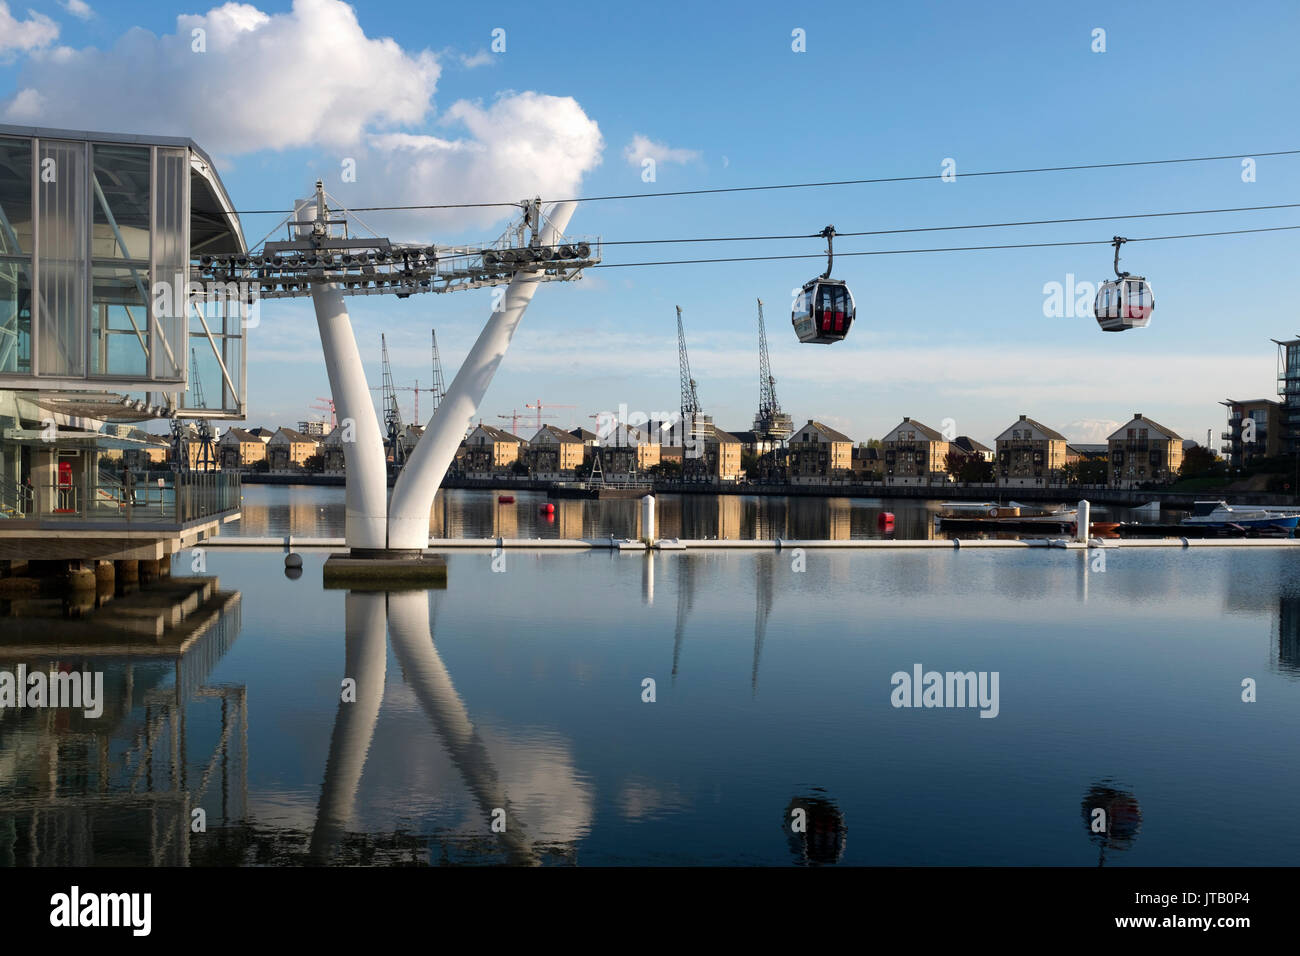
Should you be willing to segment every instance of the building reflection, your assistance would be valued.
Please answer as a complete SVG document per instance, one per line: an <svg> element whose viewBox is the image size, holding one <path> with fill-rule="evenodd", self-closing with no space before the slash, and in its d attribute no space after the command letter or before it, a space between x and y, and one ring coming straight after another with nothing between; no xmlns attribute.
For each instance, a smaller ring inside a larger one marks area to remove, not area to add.
<svg viewBox="0 0 1300 956"><path fill-rule="evenodd" d="M1276 665L1279 670L1291 675L1300 675L1300 593L1283 591L1279 596L1278 618L1276 647L1277 651Z"/></svg>
<svg viewBox="0 0 1300 956"><path fill-rule="evenodd" d="M20 663L32 670L103 673L102 713L92 718L81 708L0 709L0 855L0 865L59 866L130 865L173 866L190 863L195 826L220 827L243 818L247 805L247 697L244 685L210 684L207 678L232 645L240 629L240 594L221 591L216 578L166 578L75 619L52 617L7 617L0 643L0 669L15 672Z"/></svg>

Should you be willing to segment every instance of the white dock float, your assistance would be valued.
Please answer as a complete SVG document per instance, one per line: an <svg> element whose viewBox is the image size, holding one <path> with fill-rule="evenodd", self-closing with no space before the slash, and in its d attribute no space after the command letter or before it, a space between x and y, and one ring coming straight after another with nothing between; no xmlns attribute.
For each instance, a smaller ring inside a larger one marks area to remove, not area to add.
<svg viewBox="0 0 1300 956"><path fill-rule="evenodd" d="M911 550L921 549L940 550L1049 548L1072 550L1163 547L1168 548L1300 548L1300 539L1282 538L1155 538L1091 539L1086 542L1057 537L1052 538L997 539L907 540L872 539L820 540L754 539L658 539L649 549L663 551L700 550L787 550L796 549ZM609 537L590 539L524 538L441 538L429 540L428 549L432 551L485 549L550 550L600 550L646 552L648 544L643 541ZM199 547L248 548L273 548L286 550L338 550L346 547L345 539L330 537L266 536L237 536L219 535L200 542Z"/></svg>

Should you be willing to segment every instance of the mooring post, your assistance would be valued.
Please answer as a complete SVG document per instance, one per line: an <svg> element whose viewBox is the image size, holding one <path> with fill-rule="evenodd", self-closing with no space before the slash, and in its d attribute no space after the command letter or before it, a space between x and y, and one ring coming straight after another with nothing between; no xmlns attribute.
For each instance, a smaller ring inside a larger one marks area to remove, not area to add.
<svg viewBox="0 0 1300 956"><path fill-rule="evenodd" d="M653 547L656 540L655 515L655 508L656 504L654 495L648 494L641 498L642 505L641 511L642 539L648 547Z"/></svg>
<svg viewBox="0 0 1300 956"><path fill-rule="evenodd" d="M1075 541L1086 543L1089 539L1090 523L1090 503L1087 499L1079 501L1077 508Z"/></svg>

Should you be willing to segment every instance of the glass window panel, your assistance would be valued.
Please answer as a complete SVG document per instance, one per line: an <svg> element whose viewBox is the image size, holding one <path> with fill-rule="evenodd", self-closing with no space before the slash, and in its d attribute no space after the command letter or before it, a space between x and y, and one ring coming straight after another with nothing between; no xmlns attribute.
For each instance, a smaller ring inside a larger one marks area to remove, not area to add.
<svg viewBox="0 0 1300 956"><path fill-rule="evenodd" d="M91 321L92 375L146 377L148 373L148 306L139 271L126 267L95 266L93 272Z"/></svg>
<svg viewBox="0 0 1300 956"><path fill-rule="evenodd" d="M31 324L31 269L29 260L0 258L0 373L20 374L31 374L30 334Z"/></svg>
<svg viewBox="0 0 1300 956"><path fill-rule="evenodd" d="M150 254L150 151L149 147L96 145L92 147L93 159L92 189L94 200L93 257L97 259L130 259L147 262Z"/></svg>
<svg viewBox="0 0 1300 956"><path fill-rule="evenodd" d="M189 150L178 148L157 148L156 155L155 191L153 195L154 285L155 295L154 312L153 375L157 379L179 381L185 377L187 360L184 345L187 316L187 289L189 256L187 228L188 224L187 192L189 171ZM159 290L167 293L159 298Z"/></svg>
<svg viewBox="0 0 1300 956"><path fill-rule="evenodd" d="M32 250L32 165L30 140L0 138L0 255L24 253L30 254Z"/></svg>
<svg viewBox="0 0 1300 956"><path fill-rule="evenodd" d="M39 144L38 213L38 237L37 353L38 371L41 375L79 377L85 376L86 319L85 300L85 258L88 221L86 195L85 146L81 143L42 139Z"/></svg>

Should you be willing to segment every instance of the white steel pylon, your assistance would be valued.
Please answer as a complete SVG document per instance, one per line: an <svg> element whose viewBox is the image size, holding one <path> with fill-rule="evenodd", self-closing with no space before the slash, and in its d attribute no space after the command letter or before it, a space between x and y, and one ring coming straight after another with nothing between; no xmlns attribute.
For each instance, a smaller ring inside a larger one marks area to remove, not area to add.
<svg viewBox="0 0 1300 956"><path fill-rule="evenodd" d="M594 260L587 243L559 244L577 203L554 203L538 223L539 203L530 205L534 240L527 246L480 249L481 263L468 270L462 264L441 273L439 249L408 252L383 240L373 242L330 238L335 225L318 182L316 199L296 203L294 228L298 241L266 245L275 255L276 277L262 282L275 287L272 297L304 294L308 286L314 302L339 427L345 429L342 443L346 470L346 542L353 556L423 552L429 544L429 516L436 492L540 282L571 278ZM383 440L343 296L381 290L401 294L472 287L452 284L456 283L507 284L485 326L400 473L389 504ZM257 264L217 262L209 268L235 270ZM374 246L380 252L352 255L362 246ZM383 278L397 273L400 263L402 279ZM310 241L312 249L299 249Z"/></svg>
<svg viewBox="0 0 1300 956"><path fill-rule="evenodd" d="M412 452L395 483L388 516L388 546L389 550L424 551L429 542L429 517L437 491L467 429L476 418L481 401L542 278L535 273L517 272L508 284L497 309L493 311ZM540 241L546 247L559 241L577 205L573 202L560 202L549 207Z"/></svg>

